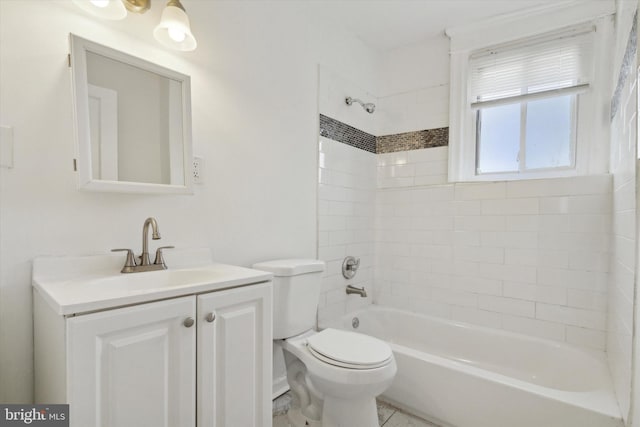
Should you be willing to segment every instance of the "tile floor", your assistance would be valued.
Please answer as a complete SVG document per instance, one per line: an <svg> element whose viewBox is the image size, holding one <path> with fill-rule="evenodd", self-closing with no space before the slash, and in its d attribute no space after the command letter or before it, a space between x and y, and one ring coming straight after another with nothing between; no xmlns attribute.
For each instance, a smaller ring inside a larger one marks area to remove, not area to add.
<svg viewBox="0 0 640 427"><path fill-rule="evenodd" d="M440 427L435 424L406 413L399 409L385 402L378 400L378 415L380 427ZM275 400L273 404L273 427L289 427L286 412L291 403L291 397L288 392Z"/></svg>

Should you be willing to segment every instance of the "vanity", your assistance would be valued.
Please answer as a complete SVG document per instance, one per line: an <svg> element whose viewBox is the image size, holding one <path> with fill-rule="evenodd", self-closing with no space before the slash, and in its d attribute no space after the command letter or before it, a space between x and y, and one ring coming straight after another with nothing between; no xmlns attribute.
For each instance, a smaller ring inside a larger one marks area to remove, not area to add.
<svg viewBox="0 0 640 427"><path fill-rule="evenodd" d="M169 269L131 274L121 274L125 258L122 253L74 257L43 257L34 259L33 278L36 403L69 403L71 427L189 427L263 427L271 425L272 313L272 274L235 266L212 263L209 249L183 250L175 249L164 254Z"/></svg>

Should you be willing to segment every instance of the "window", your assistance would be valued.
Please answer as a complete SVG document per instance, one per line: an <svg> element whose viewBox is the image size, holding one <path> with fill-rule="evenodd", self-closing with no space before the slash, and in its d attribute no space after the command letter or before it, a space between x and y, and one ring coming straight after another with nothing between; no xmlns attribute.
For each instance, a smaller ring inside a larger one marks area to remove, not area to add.
<svg viewBox="0 0 640 427"><path fill-rule="evenodd" d="M522 173L545 169L572 169L575 165L575 152L578 94L588 89L592 65L592 41L593 27L582 27L531 39L514 44L485 49L470 56L470 74L469 101L471 109L475 111L476 144L475 174Z"/></svg>
<svg viewBox="0 0 640 427"><path fill-rule="evenodd" d="M594 65L606 63L606 44L610 29L602 18L592 22L549 32L535 36L485 47L467 33L459 41L452 37L451 71L450 154L450 181L503 180L566 176L606 172L606 158L601 154L607 151L591 143L605 133L607 123L601 122L602 107L599 100L604 99L603 76L605 68L599 69ZM514 24L510 29L514 35L518 31ZM473 47L464 51L465 44Z"/></svg>

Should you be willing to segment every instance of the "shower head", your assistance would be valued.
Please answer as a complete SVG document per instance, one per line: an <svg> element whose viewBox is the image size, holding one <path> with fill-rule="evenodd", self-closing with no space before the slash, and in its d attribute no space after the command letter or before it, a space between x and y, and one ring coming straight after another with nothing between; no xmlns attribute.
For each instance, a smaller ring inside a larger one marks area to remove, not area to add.
<svg viewBox="0 0 640 427"><path fill-rule="evenodd" d="M375 104L371 103L365 103L361 100L350 97L346 97L344 102L348 105L352 105L354 101L355 102L361 105L365 111L366 111L371 114L374 113L376 107Z"/></svg>

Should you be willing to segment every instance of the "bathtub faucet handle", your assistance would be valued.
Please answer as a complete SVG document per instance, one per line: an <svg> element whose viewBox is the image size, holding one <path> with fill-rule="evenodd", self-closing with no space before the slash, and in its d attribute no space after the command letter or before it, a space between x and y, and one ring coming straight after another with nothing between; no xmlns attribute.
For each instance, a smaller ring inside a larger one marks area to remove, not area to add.
<svg viewBox="0 0 640 427"><path fill-rule="evenodd" d="M343 260L342 271L343 275L346 279L350 279L354 277L359 267L360 263L360 259L352 256L348 256Z"/></svg>

